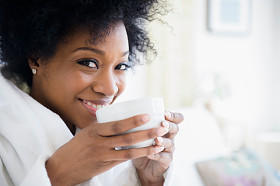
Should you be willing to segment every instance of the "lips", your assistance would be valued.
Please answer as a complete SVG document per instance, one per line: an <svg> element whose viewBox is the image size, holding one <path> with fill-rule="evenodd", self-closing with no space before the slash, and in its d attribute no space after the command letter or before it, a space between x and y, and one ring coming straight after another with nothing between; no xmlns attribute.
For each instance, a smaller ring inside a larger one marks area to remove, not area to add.
<svg viewBox="0 0 280 186"><path fill-rule="evenodd" d="M101 108L105 107L105 106L109 105L109 102L103 101L97 100L99 101L94 101L79 99L79 101L81 101L83 105L91 114L96 115L96 111Z"/></svg>

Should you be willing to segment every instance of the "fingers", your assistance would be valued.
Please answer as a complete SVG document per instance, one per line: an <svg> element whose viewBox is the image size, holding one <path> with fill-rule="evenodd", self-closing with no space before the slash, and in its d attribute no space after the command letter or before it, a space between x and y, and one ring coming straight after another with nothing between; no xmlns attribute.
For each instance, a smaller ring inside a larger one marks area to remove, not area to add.
<svg viewBox="0 0 280 186"><path fill-rule="evenodd" d="M174 152L175 149L173 140L172 140L168 138L159 137L155 138L155 145L159 146L163 146L164 148L164 152Z"/></svg>
<svg viewBox="0 0 280 186"><path fill-rule="evenodd" d="M135 159L148 156L154 154L162 152L164 149L164 147L158 146L148 146L150 147L139 148L135 148L124 150L116 150L118 151L113 150L112 155L112 160L119 161L126 160Z"/></svg>
<svg viewBox="0 0 280 186"><path fill-rule="evenodd" d="M141 131L139 131L130 133L117 136L113 136L109 138L106 139L106 142L110 147L115 148L113 147L129 146L140 142L145 141L149 139L153 139L159 136L162 136L168 133L169 129L163 126L160 127Z"/></svg>
<svg viewBox="0 0 280 186"><path fill-rule="evenodd" d="M139 115L131 117L130 118L118 121L110 122L102 124L99 124L99 125L96 130L97 130L97 134L101 136L111 136L118 135L127 131L131 129L139 126L144 124L150 120L150 118L148 114L141 114L143 115Z"/></svg>
<svg viewBox="0 0 280 186"><path fill-rule="evenodd" d="M184 116L180 113L178 113L166 111L165 114L165 119L176 124L177 124L181 123L184 119Z"/></svg>
<svg viewBox="0 0 280 186"><path fill-rule="evenodd" d="M163 121L163 125L168 125L169 131L164 137L172 139L176 136L179 131L179 127L178 125L168 121Z"/></svg>

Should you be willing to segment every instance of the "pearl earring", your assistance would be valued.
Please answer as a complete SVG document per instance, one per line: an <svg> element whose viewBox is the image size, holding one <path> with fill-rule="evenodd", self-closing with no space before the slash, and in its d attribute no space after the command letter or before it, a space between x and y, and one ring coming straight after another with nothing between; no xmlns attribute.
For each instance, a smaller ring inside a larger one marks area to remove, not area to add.
<svg viewBox="0 0 280 186"><path fill-rule="evenodd" d="M37 72L37 70L33 68L31 69L33 74L34 76Z"/></svg>

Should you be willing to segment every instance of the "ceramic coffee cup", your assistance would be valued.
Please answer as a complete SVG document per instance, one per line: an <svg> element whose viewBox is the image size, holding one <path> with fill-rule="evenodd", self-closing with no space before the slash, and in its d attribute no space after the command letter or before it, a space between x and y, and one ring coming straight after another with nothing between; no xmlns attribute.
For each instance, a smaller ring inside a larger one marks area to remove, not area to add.
<svg viewBox="0 0 280 186"><path fill-rule="evenodd" d="M136 115L143 114L149 114L150 116L150 121L145 124L138 127L132 129L126 132L127 133L155 128L159 127L162 121L164 121L164 106L162 98L153 98L147 97L149 98L141 98L113 104L102 108L98 110L97 109L96 115L98 123L103 124L101 123L116 121L125 119ZM145 141L135 144L131 146L121 147L116 147L116 149L140 148L143 147L152 146L154 139L150 139L150 140Z"/></svg>

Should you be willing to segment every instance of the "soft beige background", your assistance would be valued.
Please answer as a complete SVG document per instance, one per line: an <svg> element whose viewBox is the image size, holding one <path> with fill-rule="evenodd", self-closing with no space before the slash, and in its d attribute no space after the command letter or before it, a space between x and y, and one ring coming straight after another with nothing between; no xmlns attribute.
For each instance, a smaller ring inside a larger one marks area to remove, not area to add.
<svg viewBox="0 0 280 186"><path fill-rule="evenodd" d="M168 24L163 24L159 22L153 23L149 29L151 31L151 35L158 49L158 56L152 64L148 65L147 74L147 90L148 95L164 97L166 106L171 107L180 107L190 105L192 104L194 94L193 67L192 62L193 54L192 42L193 32L192 28L193 22L193 4L192 0L174 0L170 3L173 10L165 19Z"/></svg>
<svg viewBox="0 0 280 186"><path fill-rule="evenodd" d="M280 116L279 112L280 104L280 62L280 0L252 0L250 28L250 33L243 35L224 35L211 33L207 29L207 0L168 0L173 7L173 11L165 19L169 25L154 22L149 28L159 54L152 64L141 67L129 78L130 82L128 90L120 100L130 99L145 96L160 96L164 98L166 109L171 110L178 110L186 108L191 108L197 105L211 104L213 117L217 119L219 127L223 133L225 142L232 147L238 147L242 143L259 150L263 155L268 156L262 143L270 143L267 147L274 149L280 149L279 133L280 129ZM262 138L264 132L266 133L277 132L276 138L268 141ZM280 161L273 158L274 164L280 165Z"/></svg>

